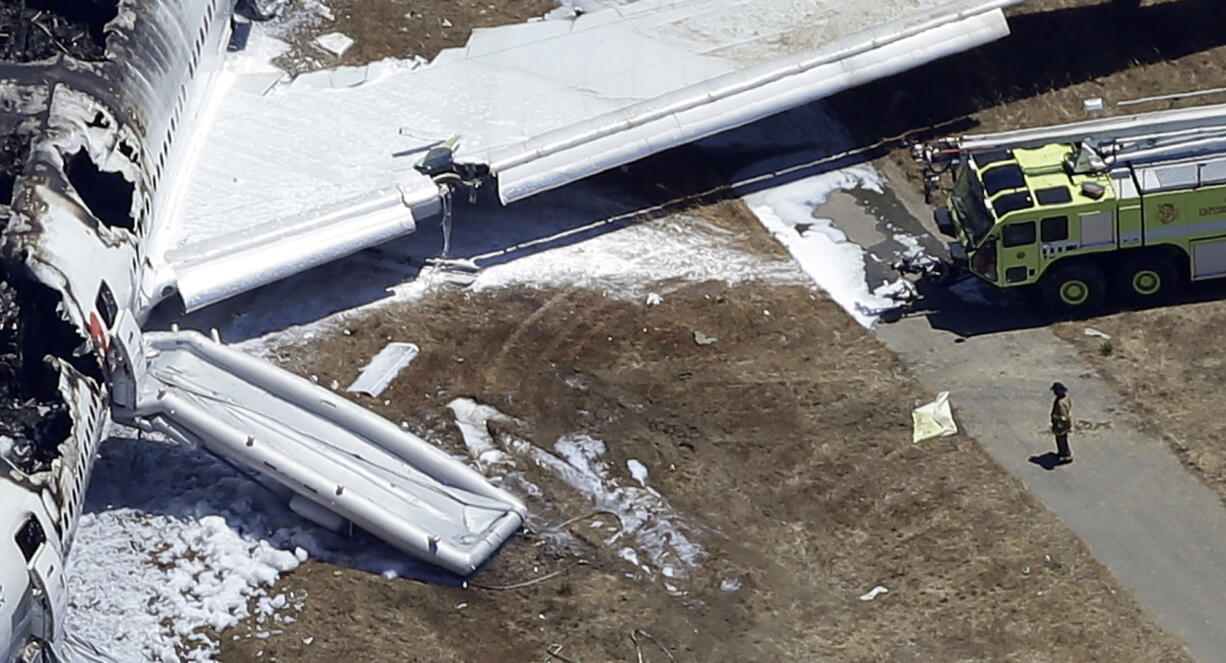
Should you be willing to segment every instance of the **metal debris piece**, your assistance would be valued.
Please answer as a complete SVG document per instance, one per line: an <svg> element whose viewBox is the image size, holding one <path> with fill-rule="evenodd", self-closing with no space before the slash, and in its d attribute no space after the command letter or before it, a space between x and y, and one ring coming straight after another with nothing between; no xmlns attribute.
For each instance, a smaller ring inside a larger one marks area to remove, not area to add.
<svg viewBox="0 0 1226 663"><path fill-rule="evenodd" d="M341 57L355 44L355 40L342 33L338 32L334 32L317 37L314 43L322 49L331 53L337 57Z"/></svg>
<svg viewBox="0 0 1226 663"><path fill-rule="evenodd" d="M351 393L363 393L377 398L400 373L405 368L420 354L420 349L416 344L394 342L387 345L364 366L358 378L346 390Z"/></svg>
<svg viewBox="0 0 1226 663"><path fill-rule="evenodd" d="M1083 332L1085 336L1098 337L1107 340L1111 340L1113 337L1109 334L1093 328L1087 327Z"/></svg>

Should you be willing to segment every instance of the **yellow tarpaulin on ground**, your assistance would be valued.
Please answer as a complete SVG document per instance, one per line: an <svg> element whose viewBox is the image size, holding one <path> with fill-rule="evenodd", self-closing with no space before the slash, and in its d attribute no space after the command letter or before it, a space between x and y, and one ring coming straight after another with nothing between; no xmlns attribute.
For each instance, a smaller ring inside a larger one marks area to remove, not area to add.
<svg viewBox="0 0 1226 663"><path fill-rule="evenodd" d="M941 392L934 401L913 410L913 444L938 437L944 437L955 435L958 431L956 424L953 419L952 414L948 400L950 392Z"/></svg>

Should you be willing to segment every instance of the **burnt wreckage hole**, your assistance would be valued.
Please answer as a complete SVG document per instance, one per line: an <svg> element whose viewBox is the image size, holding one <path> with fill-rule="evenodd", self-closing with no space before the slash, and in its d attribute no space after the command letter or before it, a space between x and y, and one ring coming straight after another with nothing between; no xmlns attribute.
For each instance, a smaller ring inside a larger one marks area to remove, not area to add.
<svg viewBox="0 0 1226 663"><path fill-rule="evenodd" d="M109 227L134 230L134 220L131 214L135 186L120 174L101 171L85 151L81 150L69 158L65 166L65 172L71 184L96 218Z"/></svg>
<svg viewBox="0 0 1226 663"><path fill-rule="evenodd" d="M0 205L10 205L12 200L16 178L22 169L29 149L28 137L15 133L11 133L0 138ZM0 221L5 221L1 217Z"/></svg>
<svg viewBox="0 0 1226 663"><path fill-rule="evenodd" d="M100 61L105 59L107 34L104 26L118 15L118 0L3 0L0 4L0 61L29 62L52 58L62 54L81 60Z"/></svg>
<svg viewBox="0 0 1226 663"><path fill-rule="evenodd" d="M103 374L95 354L87 351L87 341L80 336L73 325L63 319L57 309L61 299L55 290L32 280L16 278L0 270L0 453L25 473L47 470L60 452L60 444L70 435L72 423L63 395L59 391L60 373L46 358L57 357L65 361L83 375L99 383L103 382Z"/></svg>

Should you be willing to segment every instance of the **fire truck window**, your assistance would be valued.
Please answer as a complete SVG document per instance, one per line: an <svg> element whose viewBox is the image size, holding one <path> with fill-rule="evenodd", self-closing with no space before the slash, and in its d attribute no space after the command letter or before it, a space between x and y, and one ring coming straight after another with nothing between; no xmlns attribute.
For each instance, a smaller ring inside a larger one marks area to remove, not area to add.
<svg viewBox="0 0 1226 663"><path fill-rule="evenodd" d="M1012 247L1033 244L1036 238L1035 222L1013 223L1003 229L1002 238L1004 247Z"/></svg>
<svg viewBox="0 0 1226 663"><path fill-rule="evenodd" d="M1072 196L1067 186L1058 186L1035 191L1036 197L1040 205L1055 205L1068 203L1072 201Z"/></svg>
<svg viewBox="0 0 1226 663"><path fill-rule="evenodd" d="M46 541L45 533L41 525L35 516L31 515L23 526L16 534L15 539L24 556L25 560L29 562L42 544Z"/></svg>
<svg viewBox="0 0 1226 663"><path fill-rule="evenodd" d="M976 164L983 168L996 163L1013 160L1013 150L1003 149L997 149L995 150L986 150L973 153L974 160Z"/></svg>
<svg viewBox="0 0 1226 663"><path fill-rule="evenodd" d="M1043 242L1054 242L1067 240L1069 236L1067 217L1056 217L1046 218L1041 221L1041 238Z"/></svg>
<svg viewBox="0 0 1226 663"><path fill-rule="evenodd" d="M990 197L1004 190L1025 187L1025 179L1022 169L1014 164L993 167L985 171L982 177L983 184Z"/></svg>
<svg viewBox="0 0 1226 663"><path fill-rule="evenodd" d="M1019 192L1002 195L993 202L993 209L997 217L1000 218L1012 212L1033 207L1033 202L1028 192Z"/></svg>

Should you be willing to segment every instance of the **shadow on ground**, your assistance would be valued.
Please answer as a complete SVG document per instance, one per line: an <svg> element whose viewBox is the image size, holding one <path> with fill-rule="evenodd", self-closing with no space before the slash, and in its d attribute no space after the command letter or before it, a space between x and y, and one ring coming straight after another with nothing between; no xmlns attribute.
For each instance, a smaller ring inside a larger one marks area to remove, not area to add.
<svg viewBox="0 0 1226 663"><path fill-rule="evenodd" d="M906 317L924 316L934 329L946 331L963 338L1046 326L1058 321L1082 321L1092 326L1095 319L1133 309L1109 302L1105 307L1082 315L1055 315L1046 310L1034 291L1023 290L1001 290L972 276L965 275L948 284L934 279L921 279L916 284L917 296L882 314L880 319L887 324ZM1226 299L1226 280L1189 283L1169 301L1151 308L1182 306Z"/></svg>
<svg viewBox="0 0 1226 663"><path fill-rule="evenodd" d="M1053 470L1058 467L1072 463L1072 459L1063 459L1054 452L1049 452L1044 454L1035 456L1031 456L1028 460L1032 463L1037 465L1048 471Z"/></svg>

